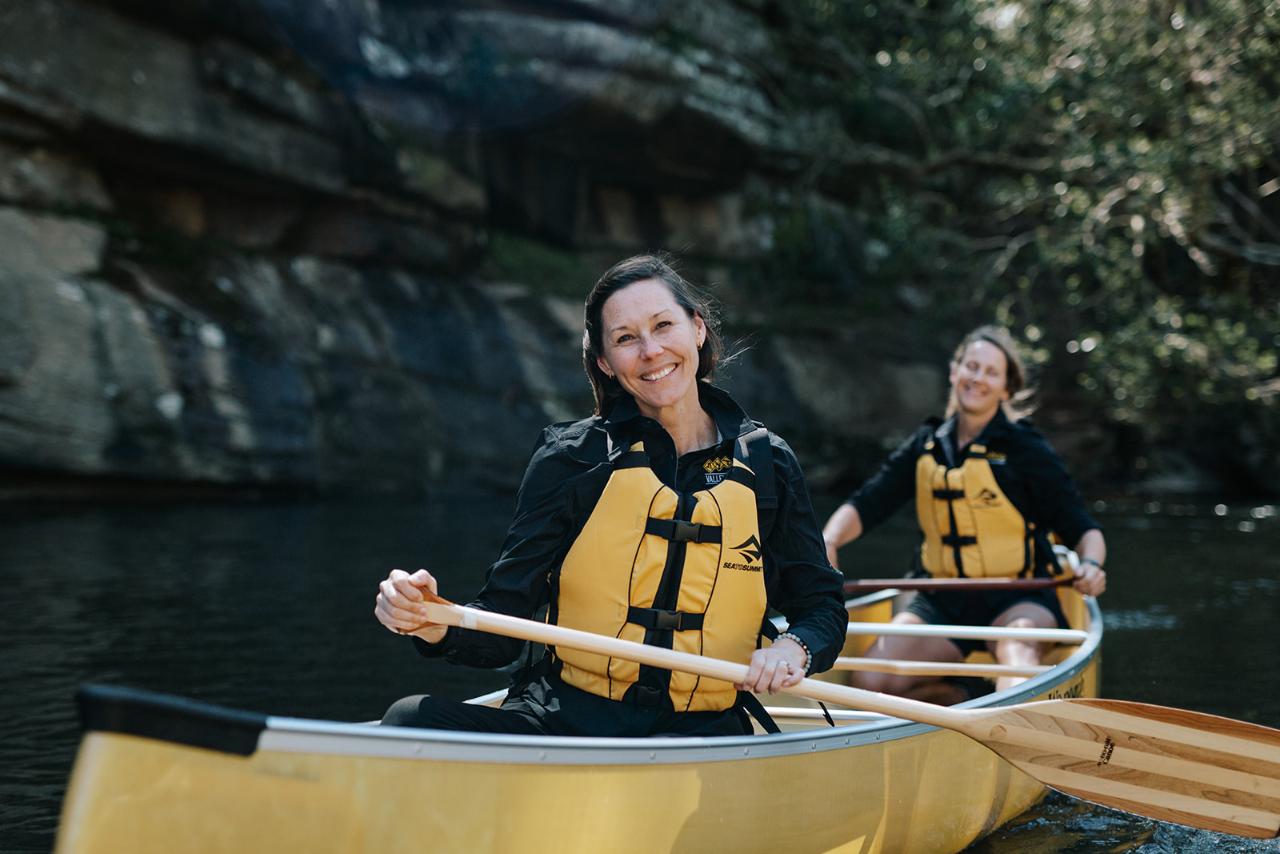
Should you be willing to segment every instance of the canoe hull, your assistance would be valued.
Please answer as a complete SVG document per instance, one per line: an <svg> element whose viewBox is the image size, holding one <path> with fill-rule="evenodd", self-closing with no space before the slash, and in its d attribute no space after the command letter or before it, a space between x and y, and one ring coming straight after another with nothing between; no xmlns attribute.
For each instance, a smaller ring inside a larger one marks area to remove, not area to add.
<svg viewBox="0 0 1280 854"><path fill-rule="evenodd" d="M759 851L956 852L1032 806L1045 792L1042 786L966 736L900 720L735 739L548 739L435 732L269 718L255 749L248 756L117 731L89 731L82 742L63 810L57 854L119 854L301 851L382 854L433 851ZM1005 702L1098 694L1097 643L1072 655L1070 663L1034 681Z"/></svg>

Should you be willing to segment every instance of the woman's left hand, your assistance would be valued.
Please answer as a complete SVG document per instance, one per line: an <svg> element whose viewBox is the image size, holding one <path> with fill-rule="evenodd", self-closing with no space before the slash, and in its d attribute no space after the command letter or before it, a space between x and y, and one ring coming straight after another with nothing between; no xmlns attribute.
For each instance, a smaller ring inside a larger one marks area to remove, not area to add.
<svg viewBox="0 0 1280 854"><path fill-rule="evenodd" d="M1093 596L1100 596L1106 590L1106 572L1095 563L1085 562L1080 564L1077 577L1073 584L1074 588L1082 594Z"/></svg>
<svg viewBox="0 0 1280 854"><path fill-rule="evenodd" d="M745 681L734 686L739 690L757 692L776 693L783 688L797 685L805 676L803 670L806 656L802 646L787 638L782 638L769 647L755 650L751 659L748 673Z"/></svg>

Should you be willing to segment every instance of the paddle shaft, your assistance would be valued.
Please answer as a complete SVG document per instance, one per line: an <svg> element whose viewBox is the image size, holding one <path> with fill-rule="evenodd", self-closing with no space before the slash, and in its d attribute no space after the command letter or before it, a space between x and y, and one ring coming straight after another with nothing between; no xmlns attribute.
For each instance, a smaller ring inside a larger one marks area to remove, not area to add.
<svg viewBox="0 0 1280 854"><path fill-rule="evenodd" d="M1027 591L1045 589L1068 585L1076 579L1071 574L1058 577L1008 578L893 578L861 579L846 581L843 586L843 592L850 595L875 592L889 589L938 592L945 591Z"/></svg>
<svg viewBox="0 0 1280 854"><path fill-rule="evenodd" d="M746 679L749 669L746 665L696 655L467 607L441 601L426 603L430 621L546 644L562 646L625 659L652 666L694 674L738 684ZM798 684L781 690L803 697L903 718L944 728L964 730L967 724L966 712L908 699L805 678Z"/></svg>

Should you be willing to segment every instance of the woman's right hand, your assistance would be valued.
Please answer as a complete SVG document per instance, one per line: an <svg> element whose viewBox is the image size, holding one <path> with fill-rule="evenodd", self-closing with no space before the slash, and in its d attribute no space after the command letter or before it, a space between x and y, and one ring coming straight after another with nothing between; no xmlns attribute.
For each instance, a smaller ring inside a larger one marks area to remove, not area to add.
<svg viewBox="0 0 1280 854"><path fill-rule="evenodd" d="M1107 574L1096 561L1081 562L1076 572L1077 576L1073 584L1074 588L1084 594L1098 597L1106 590Z"/></svg>
<svg viewBox="0 0 1280 854"><path fill-rule="evenodd" d="M374 613L377 620L389 630L397 633L417 636L429 643L436 643L442 640L447 630L447 625L427 622L424 591L438 596L438 585L436 579L423 568L411 574L394 568L387 578L380 583Z"/></svg>

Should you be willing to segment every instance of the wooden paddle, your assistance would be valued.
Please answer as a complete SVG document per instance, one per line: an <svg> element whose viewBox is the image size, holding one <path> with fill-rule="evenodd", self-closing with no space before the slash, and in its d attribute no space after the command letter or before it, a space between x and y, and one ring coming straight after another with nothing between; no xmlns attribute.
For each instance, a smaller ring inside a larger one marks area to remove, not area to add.
<svg viewBox="0 0 1280 854"><path fill-rule="evenodd" d="M786 691L808 698L876 712L959 732L981 743L1039 782L1076 797L1155 819L1254 838L1271 838L1280 833L1280 730L1210 715L1132 702L1086 699L1049 700L988 709L954 709L806 678ZM592 652L738 684L747 677L747 666L452 604L439 598L426 604L429 621Z"/></svg>
<svg viewBox="0 0 1280 854"><path fill-rule="evenodd" d="M871 593L888 589L895 589L907 591L993 591L997 590L1018 591L1038 590L1068 585L1075 580L1075 576L1069 574L1056 577L1009 578L883 578L850 580L844 583L843 592L848 595Z"/></svg>

